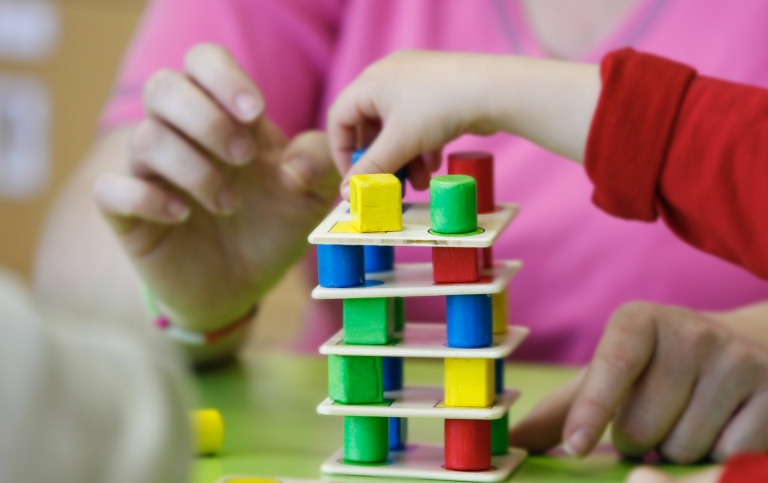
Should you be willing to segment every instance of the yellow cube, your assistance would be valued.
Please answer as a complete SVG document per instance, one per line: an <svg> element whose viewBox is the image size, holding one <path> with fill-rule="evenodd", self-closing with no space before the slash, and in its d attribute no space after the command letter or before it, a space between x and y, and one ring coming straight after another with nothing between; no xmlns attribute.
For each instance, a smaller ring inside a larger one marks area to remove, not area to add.
<svg viewBox="0 0 768 483"><path fill-rule="evenodd" d="M350 181L350 221L354 229L363 233L402 231L402 197L401 184L398 178L391 174L373 174L371 175L354 175Z"/></svg>
<svg viewBox="0 0 768 483"><path fill-rule="evenodd" d="M446 358L445 363L445 405L449 407L461 407L484 408L492 406L495 400L494 361L490 359L466 359Z"/></svg>
<svg viewBox="0 0 768 483"><path fill-rule="evenodd" d="M508 286L503 291L492 295L492 315L493 333L494 335L507 333L508 327Z"/></svg>

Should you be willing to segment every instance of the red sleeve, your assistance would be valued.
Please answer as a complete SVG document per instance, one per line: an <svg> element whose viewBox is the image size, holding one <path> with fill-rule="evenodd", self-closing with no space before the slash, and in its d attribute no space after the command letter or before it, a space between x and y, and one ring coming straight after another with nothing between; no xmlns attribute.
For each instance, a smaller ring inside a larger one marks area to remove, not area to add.
<svg viewBox="0 0 768 483"><path fill-rule="evenodd" d="M737 264L763 278L768 278L768 226L764 210L768 205L768 90L697 75L690 67L651 55L638 53L631 49L623 49L607 55L600 66L603 88L589 135L585 156L586 169L595 186L593 200L604 211L622 218L651 221L661 216L675 233L693 246Z"/></svg>
<svg viewBox="0 0 768 483"><path fill-rule="evenodd" d="M738 455L728 460L719 482L720 483L764 483L768 478L768 454L756 453L754 454L746 454Z"/></svg>

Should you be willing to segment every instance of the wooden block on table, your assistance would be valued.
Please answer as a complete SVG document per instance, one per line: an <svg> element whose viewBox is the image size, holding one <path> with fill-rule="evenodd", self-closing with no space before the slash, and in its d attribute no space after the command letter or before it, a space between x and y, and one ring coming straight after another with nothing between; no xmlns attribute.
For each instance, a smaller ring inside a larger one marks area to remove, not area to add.
<svg viewBox="0 0 768 483"><path fill-rule="evenodd" d="M494 456L508 454L509 444L508 440L509 436L509 414L507 411L502 418L491 421L491 454Z"/></svg>
<svg viewBox="0 0 768 483"><path fill-rule="evenodd" d="M482 275L481 264L481 249L473 248L432 247L433 279L435 283L469 283L479 281Z"/></svg>
<svg viewBox="0 0 768 483"><path fill-rule="evenodd" d="M492 297L486 293L476 295L447 295L446 300L447 316L446 320L447 330L447 342L449 347L466 348L478 348L490 345L493 341Z"/></svg>
<svg viewBox="0 0 768 483"><path fill-rule="evenodd" d="M366 245L364 248L364 257L365 273L374 273L390 271L394 269L394 246L380 246Z"/></svg>
<svg viewBox="0 0 768 483"><path fill-rule="evenodd" d="M394 174L400 181L402 186L401 193L402 197L404 197L406 193L406 182L408 175L408 166L406 165L399 169ZM357 150L352 154L351 159L351 165L355 165L362 157L369 148L365 147Z"/></svg>
<svg viewBox="0 0 768 483"><path fill-rule="evenodd" d="M508 302L509 292L509 288L507 287L501 292L492 294L492 331L494 335L499 334L504 334L508 332L509 318Z"/></svg>
<svg viewBox="0 0 768 483"><path fill-rule="evenodd" d="M495 401L494 359L456 359L445 359L444 365L445 379L445 406L450 407L461 407L484 408L492 406Z"/></svg>
<svg viewBox="0 0 768 483"><path fill-rule="evenodd" d="M329 397L338 403L347 404L371 404L383 402L382 358L367 356L347 356L329 355L328 359L329 381Z"/></svg>
<svg viewBox="0 0 768 483"><path fill-rule="evenodd" d="M488 469L491 465L491 421L446 419L445 424L445 468L456 471L479 471Z"/></svg>
<svg viewBox="0 0 768 483"><path fill-rule="evenodd" d="M400 181L393 174L374 174L370 175L355 175L350 178L350 222L355 229L362 233L389 232L402 231L402 198Z"/></svg>
<svg viewBox="0 0 768 483"><path fill-rule="evenodd" d="M437 234L460 234L469 233L477 230L477 212L476 183L473 177L463 175L445 175L432 178L430 185L430 215L431 229Z"/></svg>
<svg viewBox="0 0 768 483"><path fill-rule="evenodd" d="M377 297L379 298L366 298L344 299L343 304L343 317L344 339L345 344L356 345L384 345L392 340L394 332L395 302L393 298Z"/></svg>
<svg viewBox="0 0 768 483"><path fill-rule="evenodd" d="M401 357L383 357L383 391L393 391L402 389L403 385L403 369L404 359Z"/></svg>
<svg viewBox="0 0 768 483"><path fill-rule="evenodd" d="M208 455L220 453L224 440L224 424L220 412L214 409L201 409L190 412L195 440L195 450L197 455Z"/></svg>
<svg viewBox="0 0 768 483"><path fill-rule="evenodd" d="M331 288L344 288L364 285L365 281L364 258L364 251L362 246L348 245L317 245L318 263L318 280L320 286Z"/></svg>
<svg viewBox="0 0 768 483"><path fill-rule="evenodd" d="M393 451L404 451L406 448L408 419L404 418L389 418L389 449Z"/></svg>
<svg viewBox="0 0 768 483"><path fill-rule="evenodd" d="M458 174L471 176L476 180L477 186L477 213L487 213L495 210L494 180L493 156L491 153L483 152L457 152L449 155L448 160L448 174Z"/></svg>
<svg viewBox="0 0 768 483"><path fill-rule="evenodd" d="M360 416L344 416L344 460L356 463L384 463L388 455L388 418Z"/></svg>

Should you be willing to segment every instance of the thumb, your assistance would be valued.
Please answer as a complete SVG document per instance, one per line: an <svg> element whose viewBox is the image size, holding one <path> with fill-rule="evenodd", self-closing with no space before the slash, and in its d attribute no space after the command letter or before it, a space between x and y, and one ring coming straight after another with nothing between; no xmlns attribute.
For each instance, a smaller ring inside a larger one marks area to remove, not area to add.
<svg viewBox="0 0 768 483"><path fill-rule="evenodd" d="M280 180L286 188L294 192L315 194L326 200L331 200L336 197L340 176L333 161L326 136L322 131L306 131L296 136L286 148L282 156L280 164Z"/></svg>
<svg viewBox="0 0 768 483"><path fill-rule="evenodd" d="M548 395L536 405L530 413L509 431L509 445L517 447L522 447L533 453L541 453L559 445L562 440L562 430L572 402L576 396L587 369L582 369L577 376Z"/></svg>

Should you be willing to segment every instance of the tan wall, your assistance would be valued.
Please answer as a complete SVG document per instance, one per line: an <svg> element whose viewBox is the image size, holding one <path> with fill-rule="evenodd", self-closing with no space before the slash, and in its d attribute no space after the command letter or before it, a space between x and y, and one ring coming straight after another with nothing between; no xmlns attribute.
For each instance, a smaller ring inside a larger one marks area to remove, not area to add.
<svg viewBox="0 0 768 483"><path fill-rule="evenodd" d="M39 79L48 90L52 101L51 148L51 163L49 180L42 191L32 199L14 200L0 197L0 266L6 266L24 275L29 274L42 222L56 193L83 156L92 138L94 124L108 95L124 49L130 38L146 0L62 0L57 3L60 14L60 30L58 46L52 56L42 62L29 64L0 59L0 75L16 74Z"/></svg>

